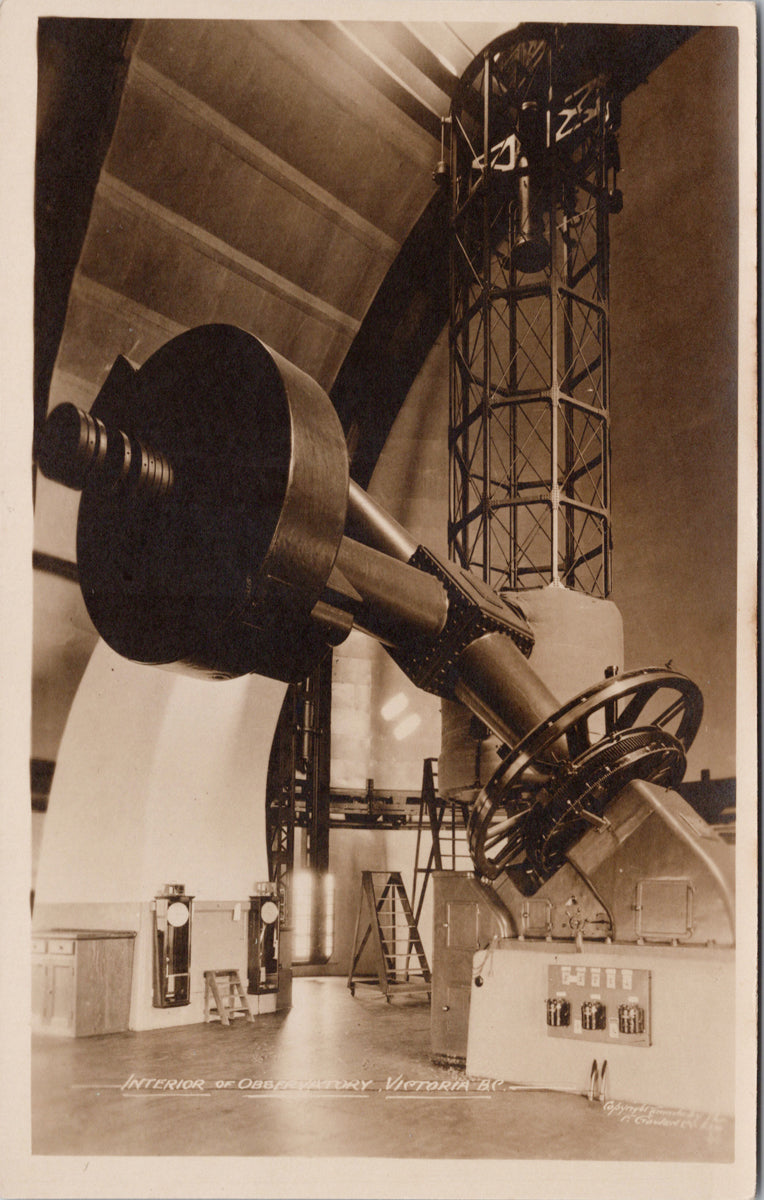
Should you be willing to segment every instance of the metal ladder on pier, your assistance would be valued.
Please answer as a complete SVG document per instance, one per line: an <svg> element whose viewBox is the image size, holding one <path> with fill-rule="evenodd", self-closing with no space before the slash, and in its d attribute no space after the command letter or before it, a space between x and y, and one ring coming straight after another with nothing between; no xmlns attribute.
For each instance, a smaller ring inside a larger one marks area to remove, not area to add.
<svg viewBox="0 0 764 1200"><path fill-rule="evenodd" d="M426 993L429 999L431 987L431 974L416 922L400 872L364 871L362 875L360 900L356 922L351 963L347 984L352 996L358 983L378 985L389 1003L392 995L406 993ZM375 975L358 973L361 957L370 939L376 952L377 970ZM366 926L361 936L365 912Z"/></svg>
<svg viewBox="0 0 764 1200"><path fill-rule="evenodd" d="M441 798L437 793L437 758L425 758L423 764L423 775L418 820L412 900L416 922L420 919L426 891L430 876L434 870L470 871L474 869L467 838L470 804L468 799ZM426 864L422 865L427 828L432 836Z"/></svg>

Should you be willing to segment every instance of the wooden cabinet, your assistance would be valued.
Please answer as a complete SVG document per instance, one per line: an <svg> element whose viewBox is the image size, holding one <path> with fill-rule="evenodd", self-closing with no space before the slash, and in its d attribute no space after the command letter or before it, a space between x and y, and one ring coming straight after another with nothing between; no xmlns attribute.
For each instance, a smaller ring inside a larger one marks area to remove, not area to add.
<svg viewBox="0 0 764 1200"><path fill-rule="evenodd" d="M32 944L32 1025L35 1030L65 1036L85 1036L123 1031L128 1029L131 990L133 953L135 933L131 931L51 930L34 933Z"/></svg>

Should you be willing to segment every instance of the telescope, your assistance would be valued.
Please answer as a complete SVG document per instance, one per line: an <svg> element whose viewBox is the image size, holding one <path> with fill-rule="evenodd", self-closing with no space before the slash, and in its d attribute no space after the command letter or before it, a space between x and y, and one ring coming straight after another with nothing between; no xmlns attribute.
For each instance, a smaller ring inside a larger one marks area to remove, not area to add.
<svg viewBox="0 0 764 1200"><path fill-rule="evenodd" d="M445 699L458 701L482 721L504 746L499 767L471 802L468 834L477 877L495 889L520 931L528 896L546 896L553 914L544 931L570 937L587 922L588 936L638 938L632 912L635 845L641 860L660 860L661 874L691 875L694 894L691 940L731 943L733 900L721 842L675 792L702 717L702 693L688 677L664 667L613 674L561 704L531 666L535 635L520 606L500 596L475 575L420 544L351 478L344 436L331 400L316 382L250 334L229 325L207 325L173 338L136 370L119 356L88 413L66 403L51 411L36 456L43 474L80 491L76 557L84 602L98 632L115 651L131 660L223 680L254 673L285 681L299 679L356 627L378 641L414 684ZM574 927L554 881L575 867L582 920Z"/></svg>

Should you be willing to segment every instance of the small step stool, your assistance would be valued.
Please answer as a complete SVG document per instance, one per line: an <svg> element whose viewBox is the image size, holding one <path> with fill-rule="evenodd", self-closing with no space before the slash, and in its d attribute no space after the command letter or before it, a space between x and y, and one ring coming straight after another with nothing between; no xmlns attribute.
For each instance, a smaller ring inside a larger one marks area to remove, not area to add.
<svg viewBox="0 0 764 1200"><path fill-rule="evenodd" d="M351 995L355 996L355 988L359 983L378 985L389 1003L392 995L399 993L426 993L429 1000L431 989L431 975L421 940L400 872L364 871L362 875L361 892L355 930L351 966L347 982ZM377 964L377 975L357 974L357 968L369 937L376 952ZM368 918L365 931L361 937L364 908Z"/></svg>
<svg viewBox="0 0 764 1200"><path fill-rule="evenodd" d="M254 1017L249 1007L238 970L226 969L226 970L204 971L205 987L205 1003L204 1007L205 1021L219 1020L223 1025L230 1026L230 1018L236 1015L244 1015L249 1022L254 1022Z"/></svg>

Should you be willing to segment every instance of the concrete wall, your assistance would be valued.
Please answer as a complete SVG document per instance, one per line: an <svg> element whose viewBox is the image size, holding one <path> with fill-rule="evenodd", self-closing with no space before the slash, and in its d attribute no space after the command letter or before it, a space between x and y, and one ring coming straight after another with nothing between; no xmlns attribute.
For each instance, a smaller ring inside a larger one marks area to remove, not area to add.
<svg viewBox="0 0 764 1200"><path fill-rule="evenodd" d="M62 741L44 829L37 873L34 927L129 928L137 930L131 1022L134 1029L201 1020L204 970L220 966L246 967L246 902L255 882L268 878L264 812L266 775L272 737L286 686L254 676L219 684L128 663L99 641L78 690ZM160 1011L151 1007L152 900L169 882L180 882L195 899L191 1007Z"/></svg>
<svg viewBox="0 0 764 1200"><path fill-rule="evenodd" d="M697 779L705 766L715 778L735 776L737 357L737 154L736 29L711 28L698 32L625 101L619 138L624 211L611 220L612 410L612 492L614 596L624 618L626 668L671 662L697 682L705 694L705 718L689 758L688 779Z"/></svg>

